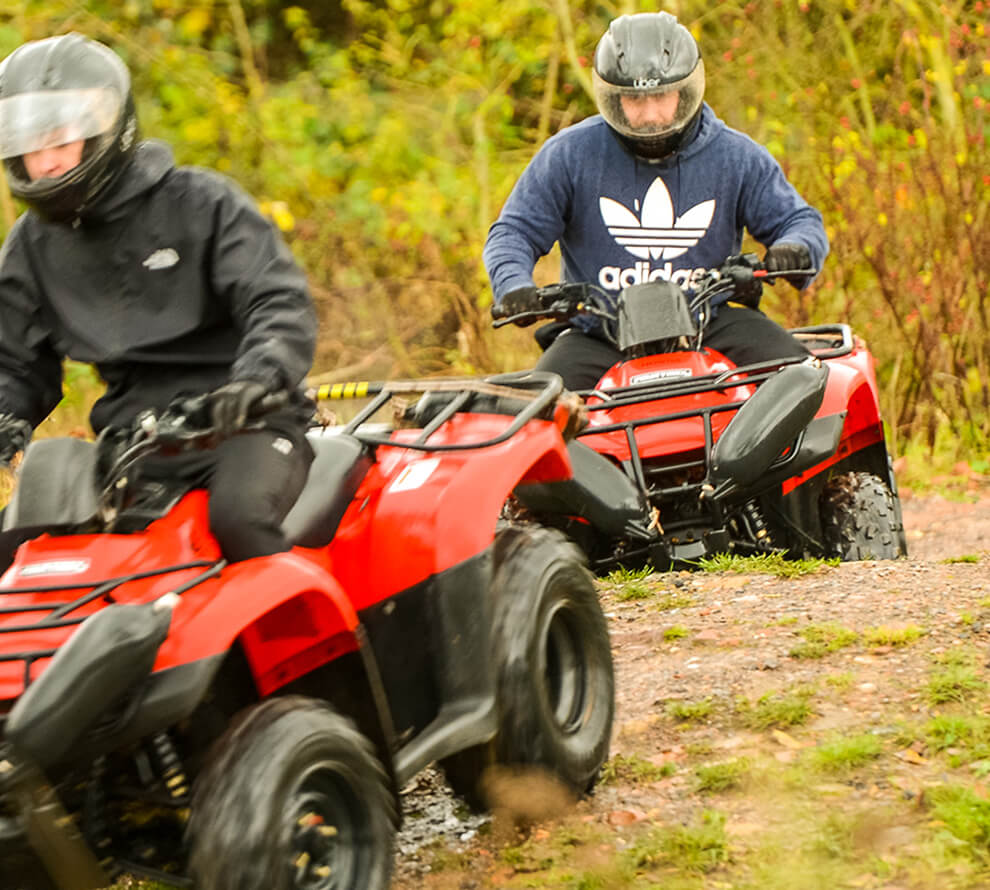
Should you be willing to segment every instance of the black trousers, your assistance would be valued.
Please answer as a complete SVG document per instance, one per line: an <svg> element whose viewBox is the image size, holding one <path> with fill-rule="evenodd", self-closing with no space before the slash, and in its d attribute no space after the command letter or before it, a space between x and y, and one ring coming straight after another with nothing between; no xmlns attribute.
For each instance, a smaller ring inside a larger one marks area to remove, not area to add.
<svg viewBox="0 0 990 890"><path fill-rule="evenodd" d="M313 459L313 451L305 436L303 427L288 432L269 428L239 433L226 440L211 452L146 461L141 468L141 479L167 482L177 479L185 480L193 487L206 487L209 494L209 525L226 559L232 562L285 551L290 547L281 529L281 523L302 491Z"/></svg>
<svg viewBox="0 0 990 890"><path fill-rule="evenodd" d="M209 493L209 523L225 558L230 562L277 553L290 549L281 528L281 523L302 491L314 453L301 428L287 432L268 429L241 433L230 438L213 451L175 457L148 460L141 466L141 480L166 484L179 482L191 487L206 487ZM19 545L45 532L60 533L56 528L15 528L0 534L0 572L8 568Z"/></svg>
<svg viewBox="0 0 990 890"><path fill-rule="evenodd" d="M732 305L719 306L717 316L709 323L702 340L702 344L723 354L737 365L741 365L776 359L809 356L809 351L785 329L758 310ZM557 373L563 378L565 388L572 390L593 389L605 372L623 358L621 352L605 340L569 327L551 343L537 362L535 369Z"/></svg>

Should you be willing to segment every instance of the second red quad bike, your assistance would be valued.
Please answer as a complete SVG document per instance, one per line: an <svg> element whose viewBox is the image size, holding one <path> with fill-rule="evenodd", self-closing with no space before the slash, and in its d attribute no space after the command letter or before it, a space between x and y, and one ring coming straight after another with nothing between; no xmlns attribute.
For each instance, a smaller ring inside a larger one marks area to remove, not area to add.
<svg viewBox="0 0 990 890"><path fill-rule="evenodd" d="M590 791L608 754L613 712L613 672L606 624L583 555L559 530L505 526L499 519L503 504L519 484L553 484L572 476L565 440L574 405L554 375L511 375L494 380L435 384L454 392L446 405L421 426L371 423L402 387L385 385L350 425L311 434L315 457L306 487L284 523L292 551L227 565L209 531L205 491L143 487L139 470L142 458L216 444L200 399L89 442L73 439L39 440L28 447L4 521L4 540L15 553L0 582L0 881L6 890L53 886L63 890L92 890L127 872L198 890L387 890L402 787L418 771L438 760L455 789L475 804L482 800L488 766L545 771L577 795Z"/></svg>
<svg viewBox="0 0 990 890"><path fill-rule="evenodd" d="M560 527L586 550L596 571L648 561L661 570L719 553L756 554L782 552L794 558L887 559L907 555L899 501L880 414L873 356L846 324L829 324L792 330L812 356L737 367L723 355L701 345L705 325L719 304L729 299L756 307L763 282L808 269L768 273L754 255L741 255L708 274L690 294L674 283L662 280L626 287L615 301L591 284L556 284L535 290L527 305L497 306L495 325L550 319L562 324L589 313L602 319L604 335L623 355L593 389L582 393L590 422L569 447L575 478L559 482L521 485L514 494L521 514ZM626 528L611 526L608 534L594 512L607 496L628 506ZM599 472L602 458L625 473L623 487Z"/></svg>

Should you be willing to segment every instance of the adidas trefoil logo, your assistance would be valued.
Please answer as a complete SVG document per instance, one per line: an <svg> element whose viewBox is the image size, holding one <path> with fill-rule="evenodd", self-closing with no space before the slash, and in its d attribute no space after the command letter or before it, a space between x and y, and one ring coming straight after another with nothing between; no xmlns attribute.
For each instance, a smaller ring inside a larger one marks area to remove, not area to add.
<svg viewBox="0 0 990 890"><path fill-rule="evenodd" d="M180 258L178 252L174 249L169 247L156 250L142 262L142 265L150 270L159 270L169 268L177 264Z"/></svg>
<svg viewBox="0 0 990 890"><path fill-rule="evenodd" d="M609 232L621 246L635 256L644 259L672 259L685 253L705 235L713 217L716 204L714 199L699 203L675 219L671 196L662 179L658 176L649 188L643 200L640 218L618 201L603 196L599 199L601 215Z"/></svg>

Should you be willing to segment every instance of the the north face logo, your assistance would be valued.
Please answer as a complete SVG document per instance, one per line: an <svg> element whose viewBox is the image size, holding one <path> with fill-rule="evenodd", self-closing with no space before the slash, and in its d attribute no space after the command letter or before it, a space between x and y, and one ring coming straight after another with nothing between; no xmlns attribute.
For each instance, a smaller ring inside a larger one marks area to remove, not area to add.
<svg viewBox="0 0 990 890"><path fill-rule="evenodd" d="M673 206L669 191L661 178L657 176L643 199L640 217L619 202L607 197L599 197L600 211L604 222L616 242L632 254L643 259L672 259L685 253L705 235L714 215L716 204L714 199L699 203L675 219Z"/></svg>
<svg viewBox="0 0 990 890"><path fill-rule="evenodd" d="M141 264L150 270L158 270L172 267L178 263L180 258L178 252L172 248L165 248L156 250L146 259Z"/></svg>

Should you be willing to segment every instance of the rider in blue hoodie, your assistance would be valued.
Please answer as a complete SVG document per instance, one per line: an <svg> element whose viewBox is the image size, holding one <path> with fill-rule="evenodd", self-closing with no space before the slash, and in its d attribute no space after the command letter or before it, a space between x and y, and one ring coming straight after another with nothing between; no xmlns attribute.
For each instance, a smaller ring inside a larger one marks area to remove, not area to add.
<svg viewBox="0 0 990 890"><path fill-rule="evenodd" d="M744 229L768 248L764 260L769 270L820 269L829 249L821 215L798 194L768 151L747 136L726 126L703 101L705 77L700 51L690 32L669 13L643 13L614 19L595 51L593 82L599 114L557 133L542 146L521 176L488 235L483 256L495 296L494 315L506 314L533 292L533 265L558 242L562 253L561 280L589 282L616 296L622 287L661 278L689 285L740 251ZM799 342L759 310L738 305L720 306L702 341L739 364L808 354ZM537 332L545 350L536 368L558 372L569 389L589 389L621 355L601 335L595 319L583 316L558 336L559 324ZM788 277L795 288L808 286L814 273Z"/></svg>

